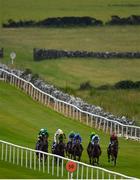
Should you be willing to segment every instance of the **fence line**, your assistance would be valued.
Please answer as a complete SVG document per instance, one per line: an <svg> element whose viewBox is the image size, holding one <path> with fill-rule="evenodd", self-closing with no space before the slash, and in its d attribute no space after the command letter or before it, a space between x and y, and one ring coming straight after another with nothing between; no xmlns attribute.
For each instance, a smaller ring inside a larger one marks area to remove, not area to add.
<svg viewBox="0 0 140 180"><path fill-rule="evenodd" d="M56 177L62 178L66 178L73 179L71 178L78 179L138 179L133 177L132 177L121 174L116 172L110 171L100 167L93 166L80 162L76 161L63 157L54 154L46 153L41 151L35 150L17 145L1 140L0 141L0 156L1 160L7 162L31 169L40 171L44 173L49 174ZM66 169L66 165L68 161L72 161L76 163L77 168L75 172L71 173L69 173ZM38 157L37 159L36 153L38 153Z"/></svg>
<svg viewBox="0 0 140 180"><path fill-rule="evenodd" d="M106 133L110 133L114 132L120 136L136 140L140 140L140 127L137 126L125 125L119 122L112 120L106 118L89 112L84 111L73 105L58 99L49 94L44 92L38 88L33 85L32 83L25 80L12 73L9 72L3 69L0 69L1 73L1 79L6 82L9 82L10 84L15 86L22 90L30 96L33 98L31 99L38 101L43 104L62 114L67 117L78 120L83 123L84 123L89 126L93 127L100 130L101 129Z"/></svg>

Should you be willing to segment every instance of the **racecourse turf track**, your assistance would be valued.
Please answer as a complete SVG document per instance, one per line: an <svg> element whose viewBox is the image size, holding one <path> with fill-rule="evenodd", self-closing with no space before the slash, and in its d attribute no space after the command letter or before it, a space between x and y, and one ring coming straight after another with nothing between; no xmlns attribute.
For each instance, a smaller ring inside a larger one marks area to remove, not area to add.
<svg viewBox="0 0 140 180"><path fill-rule="evenodd" d="M49 140L49 153L52 144L53 136L57 128L61 128L67 135L72 130L81 134L83 141L84 151L82 157L82 162L88 163L88 159L86 149L89 139L89 134L93 129L89 127L74 120L67 118L36 102L35 102L29 97L19 90L3 82L0 82L0 111L1 109L0 118L0 133L1 131L0 137L1 139L7 141L23 146L34 148L38 132L40 128L45 127L48 129L50 135ZM116 168L107 162L106 149L108 145L109 141L109 134L104 135L101 131L96 131L100 136L101 140L100 142L102 150L102 155L100 159L100 166L123 174L136 177L140 177L139 166L139 158L140 154L139 150L140 146L140 143L120 138L119 139L120 146L118 159ZM5 177L5 164L3 161L0 166L1 171L0 178L9 177L7 174ZM15 167L15 173L13 172L11 178L17 177L15 176L22 177L16 171L16 167L14 166L13 171ZM23 177L26 176L26 172L28 175L28 170L26 171L23 167ZM39 174L36 176L32 176L35 178L40 176L40 178L44 175ZM29 177L33 173L29 171ZM11 165L7 165L7 167L11 167Z"/></svg>

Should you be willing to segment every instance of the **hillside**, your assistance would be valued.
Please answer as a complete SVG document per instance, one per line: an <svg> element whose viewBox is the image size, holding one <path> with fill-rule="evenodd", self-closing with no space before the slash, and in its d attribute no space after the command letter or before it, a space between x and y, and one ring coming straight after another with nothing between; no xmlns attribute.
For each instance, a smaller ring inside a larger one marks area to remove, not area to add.
<svg viewBox="0 0 140 180"><path fill-rule="evenodd" d="M35 0L11 0L0 0L1 5L0 8L1 6L0 12L1 10L3 15L4 14L1 18L2 20L6 20L10 18L17 19L39 19L48 17L61 16L91 16L102 20L106 20L110 18L110 16L116 14L122 16L127 16L131 14L137 14L139 15L140 4L139 0L132 0L134 1L128 0L106 0L108 1L101 0L95 1L97 0L80 0L80 4L78 0L73 1L69 0L65 1L66 0L56 0L58 1L52 0L39 0L41 1Z"/></svg>
<svg viewBox="0 0 140 180"><path fill-rule="evenodd" d="M49 150L52 143L53 135L57 128L62 128L67 135L72 130L80 133L83 139L84 152L82 157L82 161L88 163L88 160L86 152L86 147L88 143L89 135L92 130L92 128L86 126L74 120L68 119L53 111L31 100L31 98L27 96L23 93L15 88L4 83L0 81L0 139L4 140L20 145L32 148L34 148L37 134L40 128L45 127L47 128L50 134L49 143ZM104 134L100 131L95 131L100 135L101 139L101 147L103 152L100 161L100 166L105 168L131 176L140 177L139 166L139 161L140 151L139 153L140 144L137 142L127 141L122 138L119 139L120 145L118 162L115 168L110 164L108 164L107 160L106 149L108 145L109 140L109 136ZM1 173L2 177L5 170L1 168L3 173Z"/></svg>

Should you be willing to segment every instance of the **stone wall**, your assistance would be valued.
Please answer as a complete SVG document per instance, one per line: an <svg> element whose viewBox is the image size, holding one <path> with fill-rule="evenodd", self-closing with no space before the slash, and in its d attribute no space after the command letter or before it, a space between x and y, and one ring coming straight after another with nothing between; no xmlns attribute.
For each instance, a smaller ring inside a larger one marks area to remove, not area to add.
<svg viewBox="0 0 140 180"><path fill-rule="evenodd" d="M34 48L33 51L33 56L34 60L39 61L37 60L49 59L53 59L65 57L70 58L88 58L99 58L103 59L114 58L140 58L140 52L96 52L80 51L69 51L63 50L47 49L40 49Z"/></svg>
<svg viewBox="0 0 140 180"><path fill-rule="evenodd" d="M4 69L10 72L15 74L20 77L30 82L36 86L36 87L45 92L51 95L56 98L74 105L78 107L79 109L105 117L111 120L117 121L122 123L124 124L133 125L136 123L132 120L131 120L124 116L121 117L114 115L110 112L105 112L103 108L102 107L91 104L89 104L83 101L81 98L70 95L61 91L54 86L49 84L38 78L34 79L33 76L29 70L27 74L27 70L23 71L15 69L11 69L5 65L4 64L0 64L0 68ZM0 70L0 72L0 78L2 75Z"/></svg>

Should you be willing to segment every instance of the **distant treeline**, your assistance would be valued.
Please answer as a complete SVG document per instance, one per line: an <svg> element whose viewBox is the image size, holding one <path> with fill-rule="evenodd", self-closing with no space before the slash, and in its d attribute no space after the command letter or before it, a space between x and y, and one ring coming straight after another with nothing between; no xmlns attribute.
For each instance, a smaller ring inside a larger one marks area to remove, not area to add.
<svg viewBox="0 0 140 180"><path fill-rule="evenodd" d="M3 23L2 26L5 27L56 27L79 26L96 26L104 24L102 22L102 21L96 19L91 17L55 17L53 18L49 18L42 20L38 21L30 20L23 20L15 21L11 19L9 19L7 23Z"/></svg>
<svg viewBox="0 0 140 180"><path fill-rule="evenodd" d="M7 28L14 27L12 28L25 27L62 27L79 26L94 26L111 25L140 25L140 16L138 15L132 15L128 17L122 17L122 18L116 15L112 15L114 16L111 16L111 20L107 21L108 22L103 23L103 21L96 19L92 17L84 16L86 17L57 17L47 18L43 20L38 21L32 20L21 20L17 21L10 19L5 23L2 24L2 26Z"/></svg>
<svg viewBox="0 0 140 180"><path fill-rule="evenodd" d="M3 58L4 55L3 48L0 48L0 58Z"/></svg>
<svg viewBox="0 0 140 180"><path fill-rule="evenodd" d="M64 57L71 58L89 58L99 58L103 59L114 58L140 58L140 52L96 52L80 51L69 51L63 50L47 49L40 49L34 48L33 51L33 56L34 60L39 61L45 59L55 59Z"/></svg>

